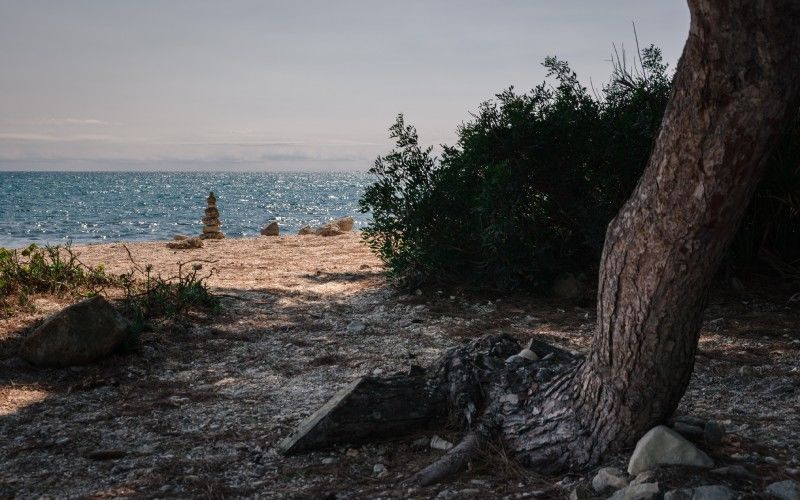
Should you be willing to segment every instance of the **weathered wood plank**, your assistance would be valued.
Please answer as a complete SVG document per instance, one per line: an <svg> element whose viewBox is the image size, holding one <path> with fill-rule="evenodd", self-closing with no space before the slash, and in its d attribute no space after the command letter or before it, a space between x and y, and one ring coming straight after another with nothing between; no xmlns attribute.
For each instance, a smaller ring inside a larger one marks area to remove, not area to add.
<svg viewBox="0 0 800 500"><path fill-rule="evenodd" d="M433 398L426 389L426 377L421 374L416 375L397 375L386 378L364 377L357 379L339 391L317 411L305 419L294 432L283 440L278 446L284 454L291 454L345 444L355 444L369 440L403 434L442 416L446 410L445 398Z"/></svg>

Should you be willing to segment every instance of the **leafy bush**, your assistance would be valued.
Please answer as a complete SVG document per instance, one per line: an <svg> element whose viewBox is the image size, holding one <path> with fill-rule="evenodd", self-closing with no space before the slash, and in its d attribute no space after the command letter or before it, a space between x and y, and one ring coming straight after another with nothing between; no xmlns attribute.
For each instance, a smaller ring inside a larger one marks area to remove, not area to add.
<svg viewBox="0 0 800 500"><path fill-rule="evenodd" d="M21 250L0 248L0 314L9 314L15 306L29 306L29 295L36 293L50 293L58 295L73 294L90 294L97 293L98 289L108 285L114 280L105 273L103 266L91 267L83 265L71 250L70 246L46 246L42 247L32 244L26 248Z"/></svg>
<svg viewBox="0 0 800 500"><path fill-rule="evenodd" d="M459 126L457 144L442 147L441 159L434 156L432 148L421 146L416 130L400 115L389 130L397 148L377 159L370 171L376 178L360 199L360 210L372 213L372 221L364 231L365 239L386 263L390 276L408 287L428 283L457 283L504 289L518 287L547 288L558 275L569 272L594 277L607 225L633 190L647 162L669 97L671 77L658 49L652 45L641 51L636 65L629 69L617 57L609 83L596 92L583 87L566 62L553 58L545 59L548 80L527 93L517 93L512 87L481 104L472 120ZM800 203L800 180L784 181L798 165L796 129L778 150L737 243L736 264L747 264L767 246L776 250L780 258L786 257L786 234L792 230L797 243L797 210Z"/></svg>
<svg viewBox="0 0 800 500"><path fill-rule="evenodd" d="M203 310L218 311L220 300L209 291L207 280L213 271L201 275L203 260L178 263L177 276L166 278L152 272L152 266L141 266L131 258L132 268L128 273L117 275L107 273L102 265L93 267L81 263L69 245L40 247L34 244L22 250L0 248L0 315L10 315L17 306L30 306L30 295L34 293L50 293L60 296L69 295L79 297L102 293L122 295L122 309L126 316L133 321L136 330L141 330L154 320L184 321L192 310Z"/></svg>
<svg viewBox="0 0 800 500"><path fill-rule="evenodd" d="M135 331L140 331L150 326L153 320L164 319L174 322L185 322L188 318L188 313L198 310L205 310L215 313L219 311L219 299L212 294L207 284L207 279L213 274L213 270L201 275L202 263L211 261L195 260L178 263L177 276L164 279L160 274L154 273L151 265L140 266L127 251L133 267L129 272L118 277L118 282L124 291L123 312L133 322Z"/></svg>

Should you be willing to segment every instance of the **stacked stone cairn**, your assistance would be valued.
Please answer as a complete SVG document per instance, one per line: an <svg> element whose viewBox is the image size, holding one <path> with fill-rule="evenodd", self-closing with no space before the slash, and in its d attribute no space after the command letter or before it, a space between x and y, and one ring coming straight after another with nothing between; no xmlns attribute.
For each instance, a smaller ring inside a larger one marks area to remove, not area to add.
<svg viewBox="0 0 800 500"><path fill-rule="evenodd" d="M225 238L224 234L220 231L221 223L219 217L219 211L216 205L216 198L213 192L210 193L207 199L207 207L205 210L205 216L202 220L204 224L203 232L200 236L201 239L221 239Z"/></svg>

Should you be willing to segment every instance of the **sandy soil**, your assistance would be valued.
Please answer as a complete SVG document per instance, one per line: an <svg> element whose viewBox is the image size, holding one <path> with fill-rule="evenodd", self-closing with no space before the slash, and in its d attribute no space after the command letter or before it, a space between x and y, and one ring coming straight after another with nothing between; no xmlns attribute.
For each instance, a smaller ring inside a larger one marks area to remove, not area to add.
<svg viewBox="0 0 800 500"><path fill-rule="evenodd" d="M337 390L358 375L387 373L430 362L445 349L480 334L505 332L522 339L534 336L578 352L587 348L594 318L592 309L516 296L490 297L429 290L419 296L399 294L385 282L379 262L354 234L328 238L314 236L208 241L201 250L169 251L163 242L128 244L135 259L166 275L174 274L177 261L214 260L211 285L223 298L223 313L200 319L188 330L145 332L140 353L112 358L96 365L66 370L33 369L14 355L21 338L47 314L64 305L64 299L37 297L38 312L0 321L0 497L262 497L266 498L403 497L564 497L591 478L591 471L554 478L520 470L495 452L451 483L418 490L406 490L397 483L441 453L413 443L436 434L455 441L458 436L445 429L422 429L416 434L356 448L345 448L286 458L275 451L278 441ZM729 483L740 491L760 492L768 480L796 477L800 451L800 307L787 301L788 291L762 287L771 293L717 294L707 312L694 378L678 412L722 421L729 432L723 447L711 452L718 464L744 463L757 475L756 479L728 479L690 472L666 471L660 481L665 485ZM105 264L110 271L123 272L131 266L120 243L77 248L84 263ZM354 319L366 323L367 330L356 334L346 328ZM609 464L623 464L627 456L610 457ZM388 472L377 476L375 464L383 464Z"/></svg>

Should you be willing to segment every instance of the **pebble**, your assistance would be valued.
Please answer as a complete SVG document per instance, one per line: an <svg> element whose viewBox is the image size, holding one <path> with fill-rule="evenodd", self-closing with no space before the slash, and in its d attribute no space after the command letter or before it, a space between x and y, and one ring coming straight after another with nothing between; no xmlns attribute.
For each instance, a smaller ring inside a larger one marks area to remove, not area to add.
<svg viewBox="0 0 800 500"><path fill-rule="evenodd" d="M592 487L598 494L608 490L617 490L628 486L628 480L624 477L625 475L622 471L614 467L604 467L598 471L592 480Z"/></svg>
<svg viewBox="0 0 800 500"><path fill-rule="evenodd" d="M376 476L381 477L387 474L387 469L385 465L380 463L376 463L373 468L373 472Z"/></svg>
<svg viewBox="0 0 800 500"><path fill-rule="evenodd" d="M367 325L362 321L358 320L354 320L349 323L346 328L348 333L357 334L363 333L367 330Z"/></svg>
<svg viewBox="0 0 800 500"><path fill-rule="evenodd" d="M657 482L655 483L644 483L628 486L615 492L608 500L643 500L656 498L659 492L659 486Z"/></svg>
<svg viewBox="0 0 800 500"><path fill-rule="evenodd" d="M444 450L445 451L451 449L454 445L450 442L442 438L435 434L430 441L430 447L434 449Z"/></svg>

